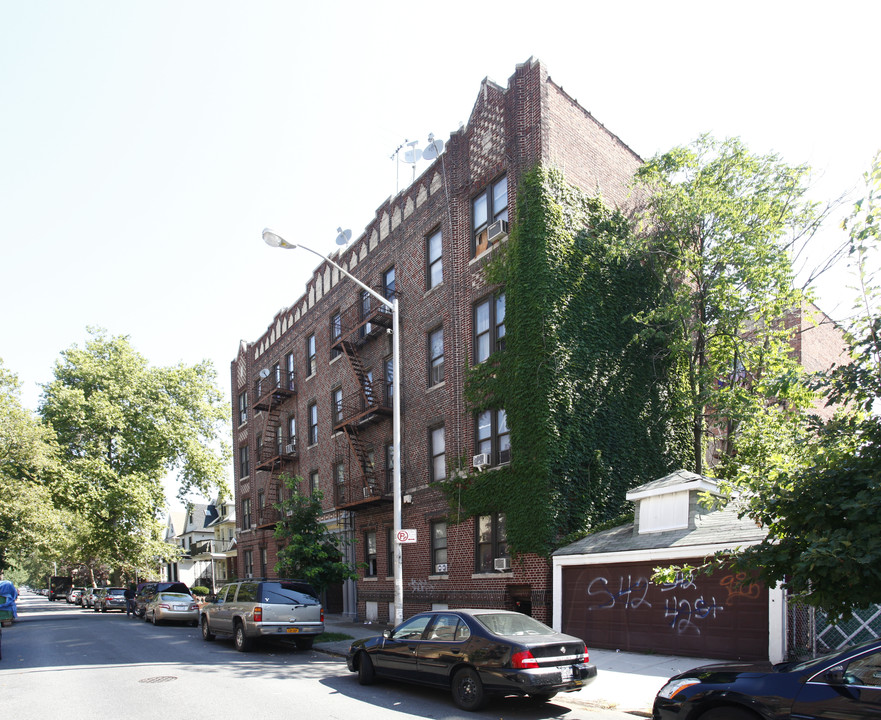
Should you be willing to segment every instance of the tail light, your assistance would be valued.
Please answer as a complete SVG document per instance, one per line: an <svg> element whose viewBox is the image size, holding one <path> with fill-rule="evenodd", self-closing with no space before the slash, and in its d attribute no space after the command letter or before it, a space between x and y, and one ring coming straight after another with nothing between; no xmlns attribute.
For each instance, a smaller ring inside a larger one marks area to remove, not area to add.
<svg viewBox="0 0 881 720"><path fill-rule="evenodd" d="M161 608L171 610L170 605L163 603L161 603L157 606Z"/></svg>
<svg viewBox="0 0 881 720"><path fill-rule="evenodd" d="M530 650L524 650L514 654L512 657L512 667L519 669L529 669L538 668L538 660L533 655Z"/></svg>
<svg viewBox="0 0 881 720"><path fill-rule="evenodd" d="M585 663L589 662L589 653L588 648L585 643L583 650L583 655L584 653L583 662Z"/></svg>
<svg viewBox="0 0 881 720"><path fill-rule="evenodd" d="M261 606L255 606L253 613L253 620L256 622L262 622L262 618L263 610Z"/></svg>
<svg viewBox="0 0 881 720"><path fill-rule="evenodd" d="M323 623L325 619L323 606L320 612L320 621Z"/></svg>

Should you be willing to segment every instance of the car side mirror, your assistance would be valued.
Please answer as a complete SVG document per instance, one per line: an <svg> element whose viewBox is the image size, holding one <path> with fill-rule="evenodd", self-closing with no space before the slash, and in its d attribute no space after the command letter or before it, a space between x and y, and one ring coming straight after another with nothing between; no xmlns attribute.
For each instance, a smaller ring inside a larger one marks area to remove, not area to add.
<svg viewBox="0 0 881 720"><path fill-rule="evenodd" d="M393 632L389 629L385 629L382 634L383 637L387 639L391 638L391 633Z"/></svg>
<svg viewBox="0 0 881 720"><path fill-rule="evenodd" d="M845 679L844 665L836 665L825 672L824 678L827 683L831 685L842 685L846 684Z"/></svg>

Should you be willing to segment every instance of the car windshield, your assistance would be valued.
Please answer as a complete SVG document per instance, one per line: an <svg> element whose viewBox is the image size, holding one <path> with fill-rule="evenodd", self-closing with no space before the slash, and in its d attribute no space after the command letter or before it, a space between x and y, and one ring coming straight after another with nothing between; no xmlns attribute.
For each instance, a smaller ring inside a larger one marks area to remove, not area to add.
<svg viewBox="0 0 881 720"><path fill-rule="evenodd" d="M263 602L286 604L291 603L301 605L315 605L319 604L319 600L312 596L310 592L311 588L305 584L289 583L276 583L264 582L262 587L263 593Z"/></svg>
<svg viewBox="0 0 881 720"><path fill-rule="evenodd" d="M556 633L553 629L526 615L519 613L481 613L473 616L477 621L493 633L501 636L550 635Z"/></svg>

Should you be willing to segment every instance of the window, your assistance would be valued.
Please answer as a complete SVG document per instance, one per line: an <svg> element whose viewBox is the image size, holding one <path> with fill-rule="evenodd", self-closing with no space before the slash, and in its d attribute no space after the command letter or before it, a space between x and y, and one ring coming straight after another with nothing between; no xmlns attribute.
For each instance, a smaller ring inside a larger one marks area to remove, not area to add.
<svg viewBox="0 0 881 720"><path fill-rule="evenodd" d="M510 433L507 426L506 417L506 411L501 409L483 411L476 416L476 453L489 455L491 465L503 464L510 462Z"/></svg>
<svg viewBox="0 0 881 720"><path fill-rule="evenodd" d="M331 406L332 414L332 423L334 428L342 422L343 410L343 400L342 389L338 387L332 390Z"/></svg>
<svg viewBox="0 0 881 720"><path fill-rule="evenodd" d="M286 370L287 376L285 379L284 389L295 390L295 370L294 357L293 353L289 353L286 357Z"/></svg>
<svg viewBox="0 0 881 720"><path fill-rule="evenodd" d="M248 401L247 396L247 391L241 393L238 397L239 423L243 424L247 422L247 405Z"/></svg>
<svg viewBox="0 0 881 720"><path fill-rule="evenodd" d="M240 465L239 470L241 479L248 476L250 471L249 454L249 447L246 445L239 448L239 461Z"/></svg>
<svg viewBox="0 0 881 720"><path fill-rule="evenodd" d="M491 298L488 298L477 304L474 309L474 339L473 343L474 365L485 361L494 352L504 350L505 328L505 296L503 292Z"/></svg>
<svg viewBox="0 0 881 720"><path fill-rule="evenodd" d="M317 360L315 336L314 333L308 336L306 341L307 349L306 347L308 376L314 375L317 371Z"/></svg>
<svg viewBox="0 0 881 720"><path fill-rule="evenodd" d="M431 463L430 481L439 481L444 479L446 475L445 448L445 433L444 426L440 426L429 431Z"/></svg>
<svg viewBox="0 0 881 720"><path fill-rule="evenodd" d="M279 363L275 363L272 369L273 385L272 384L273 389L282 387L281 367Z"/></svg>
<svg viewBox="0 0 881 720"><path fill-rule="evenodd" d="M341 328L341 315L340 311L336 311L331 317L330 322L330 333L331 359L338 357L341 353L340 348L335 346L341 338L342 331Z"/></svg>
<svg viewBox="0 0 881 720"><path fill-rule="evenodd" d="M242 498L242 517L241 526L245 531L251 527L251 502L250 498Z"/></svg>
<svg viewBox="0 0 881 720"><path fill-rule="evenodd" d="M426 275L427 279L427 287L430 289L440 284L443 280L442 245L442 235L441 230L438 230L427 238L426 245L427 271Z"/></svg>
<svg viewBox="0 0 881 720"><path fill-rule="evenodd" d="M386 299L390 300L395 297L395 267L391 266L383 275L383 295Z"/></svg>
<svg viewBox="0 0 881 720"><path fill-rule="evenodd" d="M265 507L265 493L263 489L259 489L257 495L257 506L258 510L263 510Z"/></svg>
<svg viewBox="0 0 881 720"><path fill-rule="evenodd" d="M392 491L394 480L394 445L390 443L385 446L386 487L388 491Z"/></svg>
<svg viewBox="0 0 881 720"><path fill-rule="evenodd" d="M267 552L266 548L260 548L259 552L260 554L260 577L267 577Z"/></svg>
<svg viewBox="0 0 881 720"><path fill-rule="evenodd" d="M253 565L252 550L247 550L243 552L244 568L244 576L249 578L253 576Z"/></svg>
<svg viewBox="0 0 881 720"><path fill-rule="evenodd" d="M394 366L392 358L389 358L384 361L384 375L386 396L389 406L391 406L393 402L394 392L393 394L394 386Z"/></svg>
<svg viewBox="0 0 881 720"><path fill-rule="evenodd" d="M394 574L394 544L395 540L394 535L394 528L387 528L387 576L392 577Z"/></svg>
<svg viewBox="0 0 881 720"><path fill-rule="evenodd" d="M499 220L508 221L507 177L502 177L472 200L472 225L473 233L472 237L474 256L480 255L489 248L488 233L489 225Z"/></svg>
<svg viewBox="0 0 881 720"><path fill-rule="evenodd" d="M361 319L362 321L370 316L371 312L371 295L366 291L362 291L361 294L360 311ZM360 327L359 334L362 338L370 334L372 330L372 326L369 322Z"/></svg>
<svg viewBox="0 0 881 720"><path fill-rule="evenodd" d="M431 525L431 573L436 574L446 574L448 571L447 558L447 525L446 521L433 521Z"/></svg>
<svg viewBox="0 0 881 720"><path fill-rule="evenodd" d="M309 431L309 439L308 441L310 446L318 443L318 421L317 404L313 402L308 405Z"/></svg>
<svg viewBox="0 0 881 720"><path fill-rule="evenodd" d="M507 540L505 517L504 513L478 516L476 524L476 572L494 572L494 559L499 558L509 558Z"/></svg>
<svg viewBox="0 0 881 720"><path fill-rule="evenodd" d="M377 555L376 532L371 530L365 534L365 560L367 567L364 575L372 577L377 576Z"/></svg>
<svg viewBox="0 0 881 720"><path fill-rule="evenodd" d="M296 427L296 417L292 415L288 417L288 443L292 445L296 446L296 440L297 436Z"/></svg>
<svg viewBox="0 0 881 720"><path fill-rule="evenodd" d="M316 491L320 490L319 479L319 474L317 470L310 471L309 482L310 494L314 494Z"/></svg>
<svg viewBox="0 0 881 720"><path fill-rule="evenodd" d="M442 327L435 330L429 334L429 386L434 386L444 381L444 350L443 329Z"/></svg>

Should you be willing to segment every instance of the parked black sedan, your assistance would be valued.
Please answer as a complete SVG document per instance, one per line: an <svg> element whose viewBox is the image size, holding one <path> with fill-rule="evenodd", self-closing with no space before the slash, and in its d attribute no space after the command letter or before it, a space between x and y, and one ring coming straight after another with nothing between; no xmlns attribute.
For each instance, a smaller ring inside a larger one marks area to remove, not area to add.
<svg viewBox="0 0 881 720"><path fill-rule="evenodd" d="M807 720L814 718L844 719L877 718L881 707L881 640L875 640L805 662L773 665L768 663L752 664L727 663L702 666L677 675L670 679L658 693L653 706L653 720L777 720L788 718Z"/></svg>
<svg viewBox="0 0 881 720"><path fill-rule="evenodd" d="M416 615L380 636L357 640L351 644L347 657L348 670L357 673L360 684L370 684L377 676L451 689L455 704L466 710L479 710L492 694L528 696L538 702L549 700L559 692L577 691L595 678L597 668L588 662L588 650L583 640L562 634L526 615L511 611L487 609L429 611Z"/></svg>

